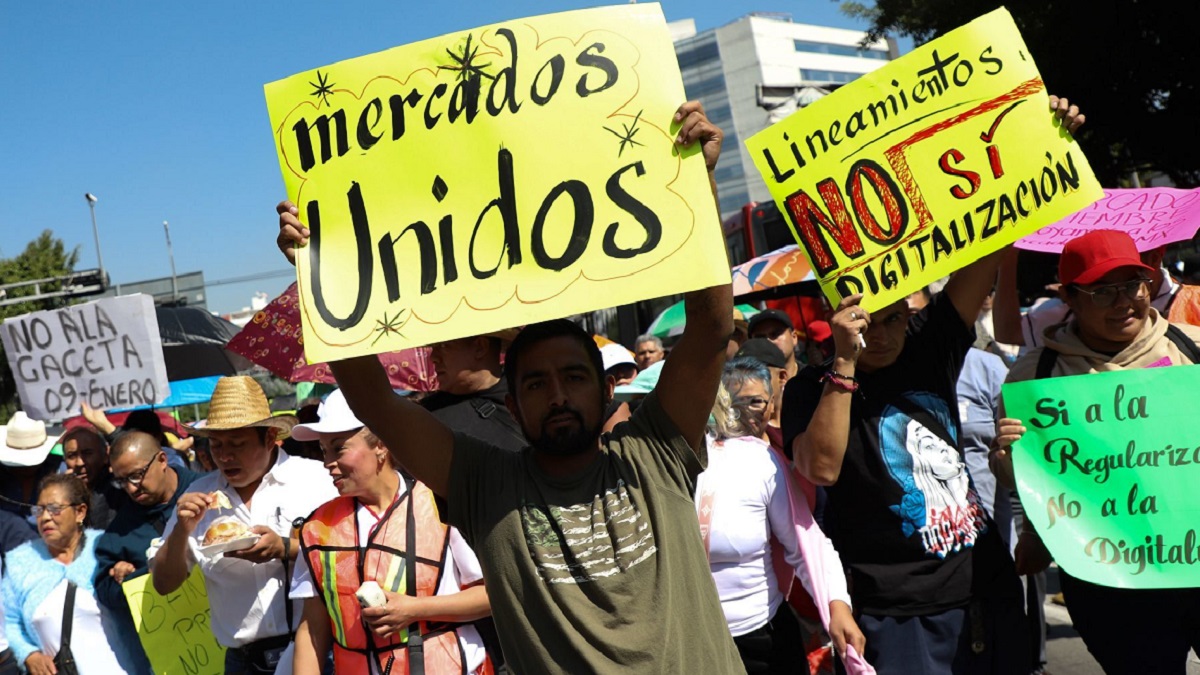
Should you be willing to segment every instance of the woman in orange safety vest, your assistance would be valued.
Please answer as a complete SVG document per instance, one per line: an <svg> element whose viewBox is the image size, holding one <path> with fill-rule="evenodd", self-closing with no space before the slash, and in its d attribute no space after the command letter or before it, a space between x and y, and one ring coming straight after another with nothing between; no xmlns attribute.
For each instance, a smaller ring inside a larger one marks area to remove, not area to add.
<svg viewBox="0 0 1200 675"><path fill-rule="evenodd" d="M429 675L491 673L482 641L470 622L491 614L477 559L458 533L441 522L431 490L395 469L386 447L352 413L339 389L320 406L320 422L294 427L293 437L301 441L320 440L324 460L340 496L316 509L300 528L301 554L290 597L304 599L303 617L296 634L294 664L295 675L320 675L325 656L332 647L336 672L340 675ZM364 607L355 595L370 580L381 586L384 605Z"/></svg>

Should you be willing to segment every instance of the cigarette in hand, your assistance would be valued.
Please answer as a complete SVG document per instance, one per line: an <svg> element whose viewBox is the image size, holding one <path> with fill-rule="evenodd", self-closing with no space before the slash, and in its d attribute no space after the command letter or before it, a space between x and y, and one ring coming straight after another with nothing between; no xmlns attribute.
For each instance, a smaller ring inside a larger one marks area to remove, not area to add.
<svg viewBox="0 0 1200 675"><path fill-rule="evenodd" d="M858 343L861 350L866 350L866 345L865 340L861 332L857 336Z"/></svg>

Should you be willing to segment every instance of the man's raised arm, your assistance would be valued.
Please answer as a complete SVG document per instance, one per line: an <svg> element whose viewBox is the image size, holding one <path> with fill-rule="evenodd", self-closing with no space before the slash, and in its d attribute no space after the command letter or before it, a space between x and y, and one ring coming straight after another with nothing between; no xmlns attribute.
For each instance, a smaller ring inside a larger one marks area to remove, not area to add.
<svg viewBox="0 0 1200 675"><path fill-rule="evenodd" d="M406 470L440 496L446 496L453 453L453 436L451 430L421 407L402 398L393 392L385 370L374 355L351 358L330 363L331 369L353 412L384 444ZM307 244L309 231L298 219L298 210L289 200L277 205L280 231L277 240L280 249L294 265L296 247Z"/></svg>
<svg viewBox="0 0 1200 675"><path fill-rule="evenodd" d="M696 451L704 441L704 431L719 386L729 338L733 331L733 300L731 284L726 284L687 293L684 300L686 323L683 335L664 365L656 391L663 409ZM681 125L676 141L681 146L700 141L715 199L716 191L713 174L720 151L722 132L708 121L699 102L692 101L682 105L675 116ZM720 222L712 222L711 227L720 227Z"/></svg>

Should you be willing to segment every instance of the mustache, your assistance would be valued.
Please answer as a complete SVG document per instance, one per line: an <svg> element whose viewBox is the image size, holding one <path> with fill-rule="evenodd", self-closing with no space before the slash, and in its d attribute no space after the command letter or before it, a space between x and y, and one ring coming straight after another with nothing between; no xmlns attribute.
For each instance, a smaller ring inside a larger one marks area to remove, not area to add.
<svg viewBox="0 0 1200 675"><path fill-rule="evenodd" d="M547 414L542 421L543 430L551 420L568 415L572 417L581 426L585 423L582 414L577 410L567 406L556 409Z"/></svg>

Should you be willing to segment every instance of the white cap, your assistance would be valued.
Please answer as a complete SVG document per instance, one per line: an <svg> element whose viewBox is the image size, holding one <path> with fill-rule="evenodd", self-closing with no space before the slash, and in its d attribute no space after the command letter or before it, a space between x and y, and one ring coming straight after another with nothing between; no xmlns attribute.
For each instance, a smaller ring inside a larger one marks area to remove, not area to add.
<svg viewBox="0 0 1200 675"><path fill-rule="evenodd" d="M636 366L632 353L619 344L613 343L609 343L600 348L603 363L603 367L606 372L611 368L620 365L627 364Z"/></svg>
<svg viewBox="0 0 1200 675"><path fill-rule="evenodd" d="M318 422L297 425L293 427L291 435L295 439L302 442L317 441L322 433L339 433L358 429L365 426L354 414L351 410L342 391L338 389L331 393L320 405L317 412L319 418Z"/></svg>

